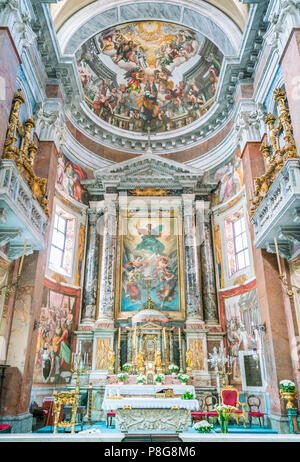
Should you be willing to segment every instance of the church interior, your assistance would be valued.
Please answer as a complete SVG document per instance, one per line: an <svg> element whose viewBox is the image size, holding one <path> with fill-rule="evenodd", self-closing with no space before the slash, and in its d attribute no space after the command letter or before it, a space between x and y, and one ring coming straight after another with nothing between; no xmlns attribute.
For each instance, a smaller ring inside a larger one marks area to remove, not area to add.
<svg viewBox="0 0 300 462"><path fill-rule="evenodd" d="M251 438L299 438L300 423L298 390L300 386L300 90L300 0L0 0L0 442L12 438L97 438L103 441L121 441L153 435L185 441L215 440L224 433Z"/></svg>

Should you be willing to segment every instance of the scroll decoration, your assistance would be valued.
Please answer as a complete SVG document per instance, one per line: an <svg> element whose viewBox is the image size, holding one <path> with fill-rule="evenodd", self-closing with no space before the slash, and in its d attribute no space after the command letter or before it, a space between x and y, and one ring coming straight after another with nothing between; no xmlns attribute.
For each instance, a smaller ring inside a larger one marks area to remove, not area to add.
<svg viewBox="0 0 300 462"><path fill-rule="evenodd" d="M45 213L49 216L48 201L46 191L47 179L38 177L34 172L33 167L37 149L36 143L31 139L32 135L32 131L35 127L34 119L30 118L26 119L23 125L19 119L19 112L21 105L25 103L25 100L20 89L15 92L4 145L3 159L13 160L32 192L33 196L40 204Z"/></svg>
<svg viewBox="0 0 300 462"><path fill-rule="evenodd" d="M266 115L265 122L268 127L270 143L270 145L263 142L260 149L266 160L267 170L265 174L259 177L254 180L254 198L249 201L253 204L250 208L250 214L252 217L285 164L288 159L294 159L298 158L297 150L295 140L293 134L293 129L286 101L286 93L280 88L274 89L274 100L278 103L279 109L279 114L278 118L270 113ZM280 136L283 131L285 143L281 149L280 147Z"/></svg>

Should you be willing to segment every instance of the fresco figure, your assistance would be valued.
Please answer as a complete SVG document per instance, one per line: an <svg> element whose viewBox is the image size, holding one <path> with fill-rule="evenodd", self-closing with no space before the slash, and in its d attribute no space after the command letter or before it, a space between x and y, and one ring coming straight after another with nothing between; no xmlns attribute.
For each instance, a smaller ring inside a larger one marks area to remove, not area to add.
<svg viewBox="0 0 300 462"><path fill-rule="evenodd" d="M210 108L214 101L223 56L215 45L192 31L173 24L156 21L141 21L112 28L89 39L76 54L78 68L86 103L98 117L113 125L135 131L166 131L184 126L199 118ZM193 59L199 53L198 71L189 78L186 65L184 71L180 66ZM112 65L116 71L108 80L104 69L109 65L108 60L112 61ZM199 48L201 44L209 56L202 56ZM162 121L162 115L170 120ZM128 123L123 122L126 117Z"/></svg>

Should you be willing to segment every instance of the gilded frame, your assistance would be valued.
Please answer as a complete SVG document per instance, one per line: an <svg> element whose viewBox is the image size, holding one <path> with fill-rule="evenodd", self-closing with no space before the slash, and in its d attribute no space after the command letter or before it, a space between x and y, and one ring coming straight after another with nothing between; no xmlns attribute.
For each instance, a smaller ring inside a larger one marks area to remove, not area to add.
<svg viewBox="0 0 300 462"><path fill-rule="evenodd" d="M115 306L115 319L126 319L134 315L139 311L121 311L122 285L122 265L123 255L124 235L123 231L124 227L124 220L140 217L141 218L148 218L148 219L161 217L165 218L176 219L177 224L176 228L177 232L177 247L178 269L178 279L179 301L179 311L171 311L163 310L162 312L167 315L170 319L177 320L185 320L185 297L184 264L183 230L182 218L180 212L177 210L171 210L167 213L164 211L158 215L155 212L152 216L151 212L144 211L142 212L131 212L127 211L121 211L119 215L118 238L117 261L116 275ZM142 300L143 304L147 300Z"/></svg>

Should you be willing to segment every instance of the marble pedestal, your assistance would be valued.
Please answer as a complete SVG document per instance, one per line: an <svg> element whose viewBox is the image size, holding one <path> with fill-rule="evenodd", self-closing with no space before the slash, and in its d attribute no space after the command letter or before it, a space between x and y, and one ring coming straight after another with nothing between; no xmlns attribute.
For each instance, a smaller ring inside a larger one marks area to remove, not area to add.
<svg viewBox="0 0 300 462"><path fill-rule="evenodd" d="M187 431L190 421L190 414L188 410L184 409L118 409L116 412L116 429L125 433L135 431L165 431L178 432Z"/></svg>

